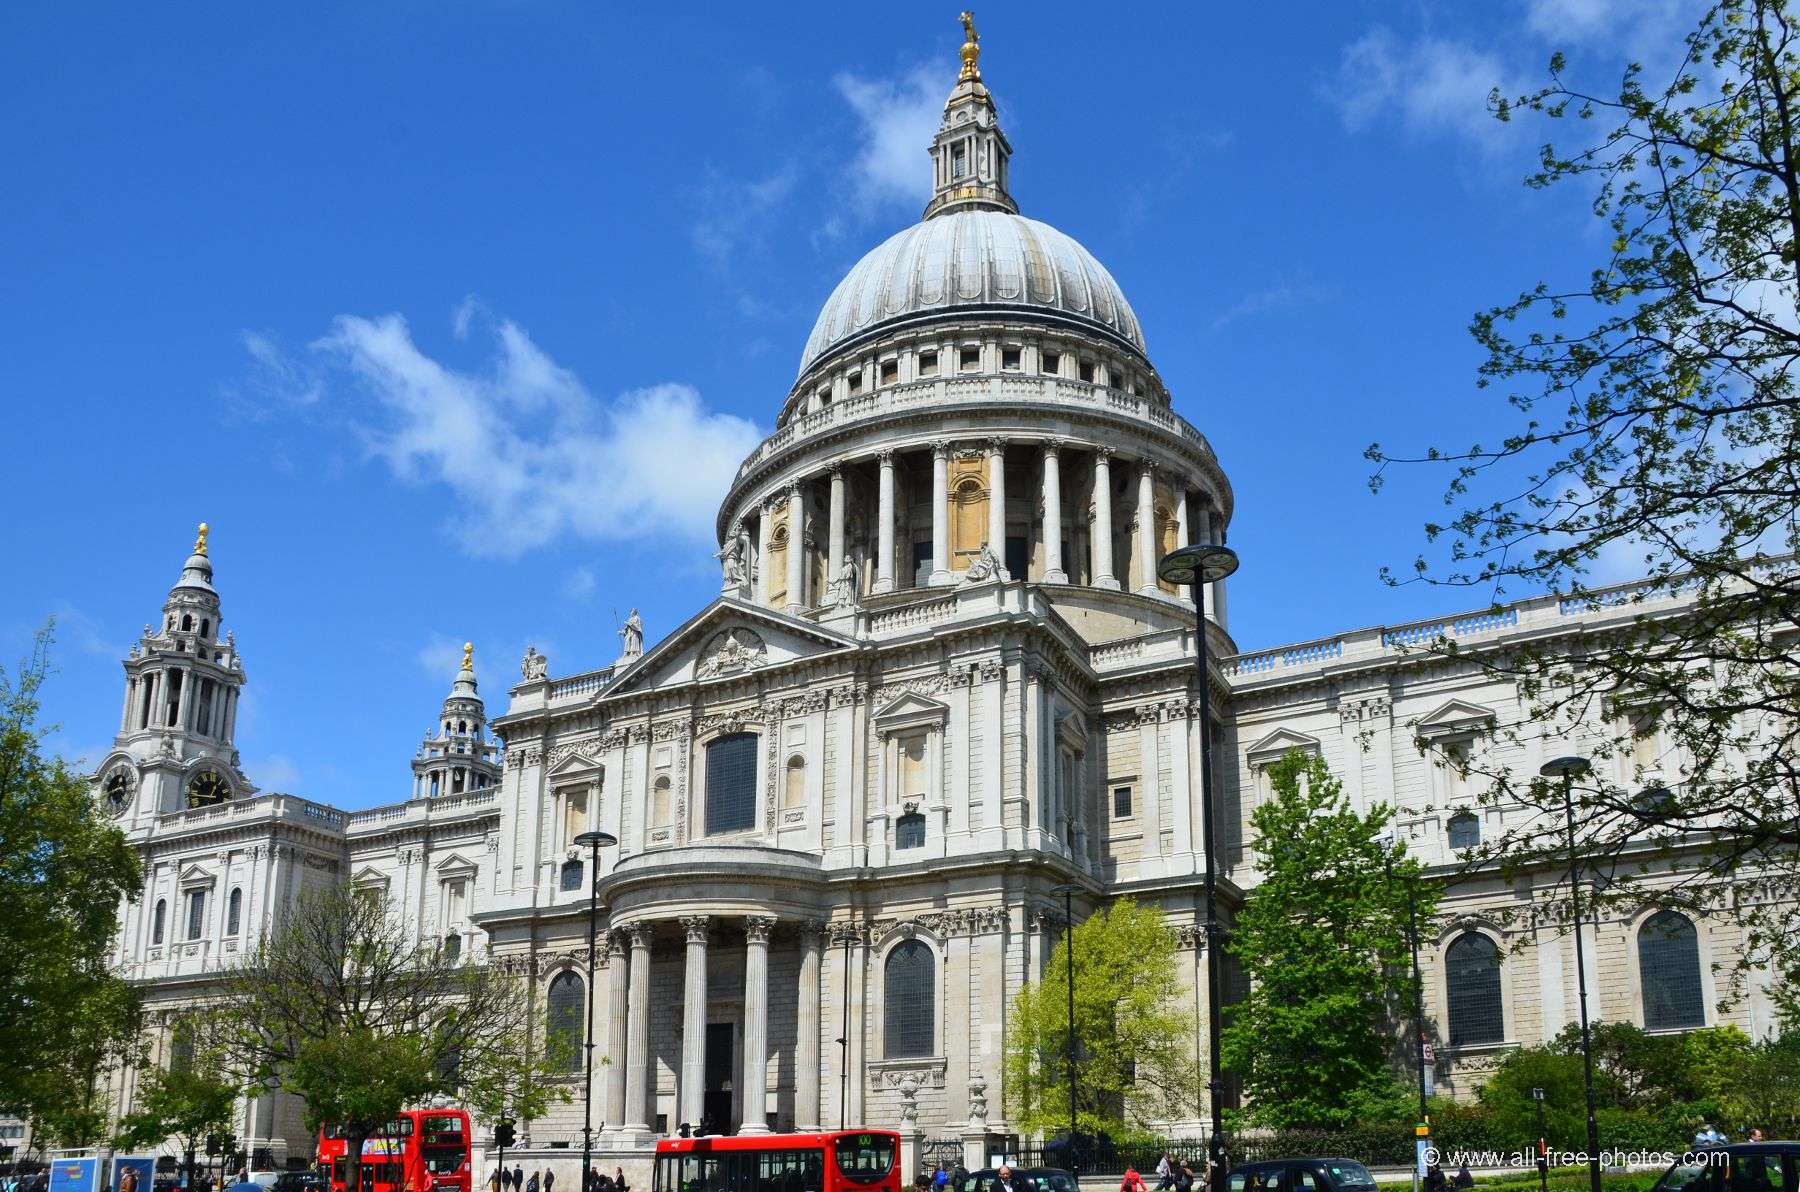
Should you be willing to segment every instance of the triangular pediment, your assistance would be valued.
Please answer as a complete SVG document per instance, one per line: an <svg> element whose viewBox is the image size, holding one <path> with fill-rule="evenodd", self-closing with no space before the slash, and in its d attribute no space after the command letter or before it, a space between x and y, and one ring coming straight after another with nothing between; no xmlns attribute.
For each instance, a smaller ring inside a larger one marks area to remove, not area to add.
<svg viewBox="0 0 1800 1192"><path fill-rule="evenodd" d="M548 776L552 781L596 774L602 769L599 762L581 753L572 753L547 770Z"/></svg>
<svg viewBox="0 0 1800 1192"><path fill-rule="evenodd" d="M452 853L435 866L435 871L440 879L450 879L475 875L479 871L475 863L456 853Z"/></svg>
<svg viewBox="0 0 1800 1192"><path fill-rule="evenodd" d="M1317 754L1320 749L1320 742L1318 738L1288 728L1278 728L1251 745L1246 752L1246 756L1252 767L1272 764L1294 748L1310 754Z"/></svg>
<svg viewBox="0 0 1800 1192"><path fill-rule="evenodd" d="M178 885L184 888L212 885L216 880L216 874L196 864L191 863L180 869L178 877Z"/></svg>
<svg viewBox="0 0 1800 1192"><path fill-rule="evenodd" d="M1417 722L1417 730L1420 736L1432 737L1479 731L1492 724L1497 716L1493 709L1461 699L1451 699Z"/></svg>
<svg viewBox="0 0 1800 1192"><path fill-rule="evenodd" d="M891 730L896 728L944 722L948 714L948 705L917 692L907 691L875 713L873 720L878 730Z"/></svg>
<svg viewBox="0 0 1800 1192"><path fill-rule="evenodd" d="M794 661L858 648L856 639L807 619L780 613L730 597L719 597L637 660L604 691L602 703L635 692L690 683L722 680Z"/></svg>
<svg viewBox="0 0 1800 1192"><path fill-rule="evenodd" d="M387 874L369 865L356 870L351 880L353 886L361 889L376 888L386 889L390 880Z"/></svg>

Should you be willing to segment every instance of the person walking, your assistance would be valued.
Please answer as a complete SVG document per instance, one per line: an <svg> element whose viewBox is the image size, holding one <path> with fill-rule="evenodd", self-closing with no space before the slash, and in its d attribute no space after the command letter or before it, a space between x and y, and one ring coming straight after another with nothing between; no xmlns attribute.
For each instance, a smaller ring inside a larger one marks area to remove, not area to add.
<svg viewBox="0 0 1800 1192"><path fill-rule="evenodd" d="M541 1186L541 1171L534 1170L526 1182L526 1192L540 1192Z"/></svg>
<svg viewBox="0 0 1800 1192"><path fill-rule="evenodd" d="M1169 1154L1165 1151L1161 1155L1156 1168L1156 1174L1158 1178L1158 1192L1168 1192L1174 1185L1173 1163Z"/></svg>
<svg viewBox="0 0 1800 1192"><path fill-rule="evenodd" d="M512 1174L511 1186L517 1192L523 1188L524 1184L524 1174L522 1166L516 1164Z"/></svg>
<svg viewBox="0 0 1800 1192"><path fill-rule="evenodd" d="M998 1170L990 1187L990 1192L1023 1192L1021 1186L1015 1182L1012 1168L1007 1164L1003 1163Z"/></svg>
<svg viewBox="0 0 1800 1192"><path fill-rule="evenodd" d="M947 1188L949 1181L949 1173L940 1161L935 1165L932 1175L932 1187L940 1192Z"/></svg>
<svg viewBox="0 0 1800 1192"><path fill-rule="evenodd" d="M615 1168L615 1173L613 1181L616 1192L629 1192L629 1187L626 1181L621 1167Z"/></svg>
<svg viewBox="0 0 1800 1192"><path fill-rule="evenodd" d="M554 1171L546 1170L544 1174L544 1181L542 1186L543 1192L551 1192L552 1187L554 1180Z"/></svg>

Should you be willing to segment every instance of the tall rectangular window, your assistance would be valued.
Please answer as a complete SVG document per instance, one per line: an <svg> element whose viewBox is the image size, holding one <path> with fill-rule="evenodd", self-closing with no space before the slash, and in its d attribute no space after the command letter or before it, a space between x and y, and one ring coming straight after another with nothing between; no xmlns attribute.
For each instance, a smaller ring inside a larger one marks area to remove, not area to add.
<svg viewBox="0 0 1800 1192"><path fill-rule="evenodd" d="M567 788L563 793L564 811L564 834L563 839L565 846L573 843L577 837L588 830L588 793L586 788Z"/></svg>
<svg viewBox="0 0 1800 1192"><path fill-rule="evenodd" d="M740 733L718 738L707 745L706 762L706 832L710 835L751 830L755 825L757 735L749 733Z"/></svg>
<svg viewBox="0 0 1800 1192"><path fill-rule="evenodd" d="M191 940L198 940L202 937L204 926L205 890L194 890L187 893L187 928L186 939Z"/></svg>
<svg viewBox="0 0 1800 1192"><path fill-rule="evenodd" d="M923 801L927 794L926 735L918 733L900 739L897 743L899 754L898 794L901 801Z"/></svg>
<svg viewBox="0 0 1800 1192"><path fill-rule="evenodd" d="M1113 787L1113 818L1129 818L1132 814L1132 787L1128 784Z"/></svg>

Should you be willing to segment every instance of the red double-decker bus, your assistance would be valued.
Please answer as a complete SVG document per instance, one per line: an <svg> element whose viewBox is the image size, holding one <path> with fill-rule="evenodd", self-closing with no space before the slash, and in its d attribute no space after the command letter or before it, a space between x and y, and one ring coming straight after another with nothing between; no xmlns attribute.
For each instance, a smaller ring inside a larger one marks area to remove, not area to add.
<svg viewBox="0 0 1800 1192"><path fill-rule="evenodd" d="M900 1136L892 1131L852 1130L826 1133L707 1137L662 1140L657 1145L652 1192L901 1192L901 1174L897 1169Z"/></svg>
<svg viewBox="0 0 1800 1192"><path fill-rule="evenodd" d="M362 1155L362 1184L364 1192L471 1192L471 1127L468 1113L460 1109L425 1109L405 1111L364 1140ZM347 1192L350 1175L346 1142L340 1129L329 1124L321 1131L317 1161L328 1170L332 1192Z"/></svg>

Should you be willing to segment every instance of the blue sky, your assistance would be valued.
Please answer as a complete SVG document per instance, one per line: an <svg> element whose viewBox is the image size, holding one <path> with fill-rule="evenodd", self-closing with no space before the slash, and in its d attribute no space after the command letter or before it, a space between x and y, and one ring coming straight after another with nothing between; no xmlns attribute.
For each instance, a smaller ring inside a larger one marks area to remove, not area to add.
<svg viewBox="0 0 1800 1192"><path fill-rule="evenodd" d="M470 0L466 3L9 5L0 10L0 377L15 514L0 529L11 580L0 587L0 658L17 658L47 615L60 618L56 676L45 697L58 749L94 761L107 749L121 699L119 658L174 581L198 520L211 522L218 583L251 677L238 731L246 770L258 784L354 807L405 797L408 761L471 638L490 711L499 712L527 642L562 674L615 658L617 621L639 606L652 643L717 592L710 515L734 463L772 424L818 306L861 253L916 217L927 192L926 144L956 71L957 5L659 7ZM1487 89L1534 85L1559 47L1581 80L1613 85L1627 53L1664 60L1693 6L1607 0L1114 8L988 2L977 8L985 73L1015 148L1012 182L1022 210L1079 238L1121 281L1179 410L1209 436L1235 485L1233 631L1245 649L1480 604L1447 591L1384 588L1378 568L1409 563L1440 506L1441 474L1407 471L1371 496L1363 448L1497 439L1498 398L1476 392L1469 315L1544 278L1582 277L1605 240L1579 192L1536 194L1519 185L1548 129L1486 116Z"/></svg>

